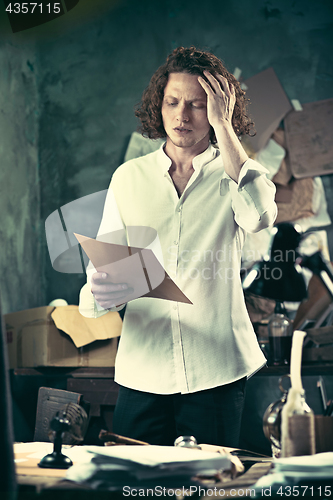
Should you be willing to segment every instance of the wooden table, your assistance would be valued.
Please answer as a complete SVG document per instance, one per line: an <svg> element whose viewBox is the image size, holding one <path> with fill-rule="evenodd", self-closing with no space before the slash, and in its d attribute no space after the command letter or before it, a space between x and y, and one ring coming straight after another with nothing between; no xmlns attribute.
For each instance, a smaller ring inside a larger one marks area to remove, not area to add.
<svg viewBox="0 0 333 500"><path fill-rule="evenodd" d="M16 465L17 482L19 486L19 499L39 497L56 498L64 500L75 499L80 495L80 500L86 495L90 499L98 497L118 498L117 496L124 498L123 492L116 493L99 490L93 490L79 484L66 480L66 470L56 469L43 469L38 467L39 458L29 458L30 453L15 453ZM207 483L202 482L202 489L207 488L207 499L212 496L222 497L243 498L246 496L245 491L257 481L261 477L269 471L271 465L270 461L266 462L255 463L243 474L234 479L225 482ZM200 498L206 498L201 493ZM191 496L196 497L195 493ZM249 491L247 496L250 496Z"/></svg>

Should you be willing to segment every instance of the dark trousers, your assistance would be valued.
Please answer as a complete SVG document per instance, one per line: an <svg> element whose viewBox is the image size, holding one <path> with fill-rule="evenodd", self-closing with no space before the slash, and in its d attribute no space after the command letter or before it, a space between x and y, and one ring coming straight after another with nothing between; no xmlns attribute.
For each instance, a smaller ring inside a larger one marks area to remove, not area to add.
<svg viewBox="0 0 333 500"><path fill-rule="evenodd" d="M166 445L172 445L177 437L181 435L193 435L199 443L212 444L233 447L238 447L242 414L244 404L246 377L233 383L206 390L188 394L181 394L161 395L137 391L120 386L119 394L113 421L113 431L118 434L147 442L151 444Z"/></svg>

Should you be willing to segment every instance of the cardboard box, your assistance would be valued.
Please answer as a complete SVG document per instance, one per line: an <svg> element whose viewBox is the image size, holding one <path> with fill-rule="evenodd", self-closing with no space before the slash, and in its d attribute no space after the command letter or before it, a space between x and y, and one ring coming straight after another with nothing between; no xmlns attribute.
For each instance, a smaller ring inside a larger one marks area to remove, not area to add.
<svg viewBox="0 0 333 500"><path fill-rule="evenodd" d="M4 315L6 327L9 364L10 368L33 367L110 367L114 366L117 347L117 340L116 335L120 335L122 322L118 313L109 313L102 318L89 321L97 321L96 326L103 326L106 331L108 324L112 324L112 331L108 338L101 340L97 340L77 348L70 336L57 328L50 314L57 308L46 306ZM77 306L67 306L70 312L80 315Z"/></svg>
<svg viewBox="0 0 333 500"><path fill-rule="evenodd" d="M316 453L320 453L324 452L333 451L333 420L332 416L315 415L315 429L316 449Z"/></svg>
<svg viewBox="0 0 333 500"><path fill-rule="evenodd" d="M314 361L321 362L333 361L333 325L328 326L313 328L306 329L307 336L306 339L312 341L309 348L306 344L303 352L303 361L314 362Z"/></svg>

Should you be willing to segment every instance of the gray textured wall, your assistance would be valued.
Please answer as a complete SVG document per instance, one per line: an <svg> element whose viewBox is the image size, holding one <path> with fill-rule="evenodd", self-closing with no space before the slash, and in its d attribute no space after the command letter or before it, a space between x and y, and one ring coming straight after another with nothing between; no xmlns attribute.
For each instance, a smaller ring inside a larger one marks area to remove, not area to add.
<svg viewBox="0 0 333 500"><path fill-rule="evenodd" d="M19 46L0 39L0 188L0 286L3 311L7 312L26 308L39 304L43 299L43 272L40 258L42 250L40 227L40 189L38 167L38 96L35 72L36 51L34 45L26 45L24 49Z"/></svg>
<svg viewBox="0 0 333 500"><path fill-rule="evenodd" d="M3 250L0 257L1 286L6 311L41 305L59 296L77 304L79 289L84 281L84 276L61 274L53 270L47 252L43 224L49 214L64 204L83 196L106 188L113 172L122 161L130 135L136 127L133 109L153 72L171 50L179 45L194 45L210 49L223 59L230 71L239 66L245 79L270 66L274 68L289 98L307 102L333 97L332 40L333 9L331 1L247 0L232 1L204 0L119 0L115 2L81 0L78 5L64 17L38 28L17 34L10 34L5 19L1 25L5 32L0 48L1 68L10 68L11 73L0 70L0 127L1 195L0 206L3 216L0 223ZM333 184L331 176L326 176L324 182L327 193L331 194ZM1 109L11 116L10 127ZM10 180L4 190L3 181L5 177Z"/></svg>

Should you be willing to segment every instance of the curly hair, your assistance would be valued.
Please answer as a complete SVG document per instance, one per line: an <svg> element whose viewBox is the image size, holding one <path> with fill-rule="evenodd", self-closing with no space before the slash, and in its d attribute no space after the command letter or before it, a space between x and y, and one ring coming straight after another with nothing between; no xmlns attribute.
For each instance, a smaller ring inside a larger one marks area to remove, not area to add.
<svg viewBox="0 0 333 500"><path fill-rule="evenodd" d="M192 46L188 48L179 47L174 50L167 58L166 62L161 66L157 70L153 75L148 86L143 93L141 101L137 106L135 110L135 114L139 119L141 123L139 130L144 136L152 139L165 138L166 134L163 124L161 109L164 96L164 92L168 79L170 73L188 73L194 75L200 75L207 81L203 73L204 70L208 70L214 75L219 74L226 78L235 88L236 101L232 119L232 123L235 133L239 136L246 134L251 135L255 135L254 124L247 114L247 101L250 100L245 98L245 93L241 88L239 83L232 74L227 71L222 61L210 52L199 50ZM210 139L212 143L216 143L216 138L213 128L211 127Z"/></svg>

